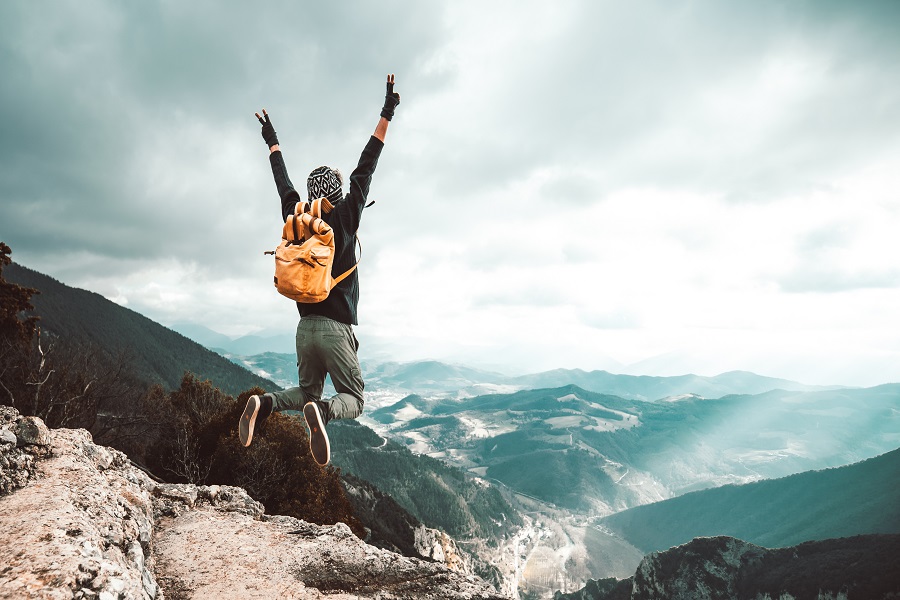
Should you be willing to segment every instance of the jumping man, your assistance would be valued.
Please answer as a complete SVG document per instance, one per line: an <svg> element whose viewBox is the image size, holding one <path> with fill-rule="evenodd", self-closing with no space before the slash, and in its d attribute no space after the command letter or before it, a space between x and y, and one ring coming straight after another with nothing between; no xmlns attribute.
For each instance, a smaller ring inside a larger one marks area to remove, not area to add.
<svg viewBox="0 0 900 600"><path fill-rule="evenodd" d="M310 432L310 450L317 463L327 465L330 459L330 443L325 428L330 420L356 418L364 411L363 382L357 353L359 345L351 326L358 324L359 277L356 270L335 286L325 300L315 303L297 303L300 319L296 333L299 381L298 387L251 396L239 421L239 437L244 446L249 446L257 429L273 411L302 410ZM355 240L373 174L383 147L388 125L400 100L400 95L394 91L394 74L387 77L385 102L375 130L362 152L358 165L350 176L348 195L343 194L343 176L339 170L324 165L314 169L307 179L308 201L326 197L335 208L322 217L334 231L335 257L331 272L341 274L356 265ZM290 181L277 137L267 111L255 115L262 125L262 136L270 150L269 158L281 204L282 217L286 221L302 198ZM326 374L330 375L337 395L327 399L321 399Z"/></svg>

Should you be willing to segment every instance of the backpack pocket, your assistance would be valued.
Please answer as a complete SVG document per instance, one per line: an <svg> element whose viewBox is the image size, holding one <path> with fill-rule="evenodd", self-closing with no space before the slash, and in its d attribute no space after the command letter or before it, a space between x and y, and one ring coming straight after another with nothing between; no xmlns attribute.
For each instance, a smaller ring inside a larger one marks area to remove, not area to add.
<svg viewBox="0 0 900 600"><path fill-rule="evenodd" d="M302 303L311 303L320 302L328 297L331 287L331 267L333 260L333 251L328 247L316 243L314 238L300 245L283 243L275 252L275 285L280 294Z"/></svg>

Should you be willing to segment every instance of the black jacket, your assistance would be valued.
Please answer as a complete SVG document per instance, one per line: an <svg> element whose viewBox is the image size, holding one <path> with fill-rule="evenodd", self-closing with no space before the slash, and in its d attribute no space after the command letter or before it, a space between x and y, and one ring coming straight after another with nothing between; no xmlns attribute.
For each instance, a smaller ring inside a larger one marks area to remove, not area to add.
<svg viewBox="0 0 900 600"><path fill-rule="evenodd" d="M351 175L349 192L324 219L333 229L335 242L335 257L332 269L333 276L339 275L356 264L355 235L358 230L373 174L383 146L381 141L372 136L363 151L357 166ZM346 324L358 325L357 312L359 297L358 268L331 290L328 298L318 303L296 303L301 316L321 315ZM289 178L282 154L278 151L270 153L270 161L277 189L280 197L283 221L294 212L296 203L302 200Z"/></svg>

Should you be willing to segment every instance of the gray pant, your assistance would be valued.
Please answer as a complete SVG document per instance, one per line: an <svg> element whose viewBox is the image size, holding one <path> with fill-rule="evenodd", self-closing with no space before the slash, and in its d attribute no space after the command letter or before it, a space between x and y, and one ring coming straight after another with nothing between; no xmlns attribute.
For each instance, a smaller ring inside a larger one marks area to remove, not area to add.
<svg viewBox="0 0 900 600"><path fill-rule="evenodd" d="M364 384L357 355L358 343L351 326L322 316L312 315L301 318L297 328L296 343L298 362L299 386L268 394L273 397L273 407L274 411L301 410L306 403L321 400L326 372L330 377L337 394L328 400L319 403L320 408L325 408L324 420L357 418L362 412Z"/></svg>

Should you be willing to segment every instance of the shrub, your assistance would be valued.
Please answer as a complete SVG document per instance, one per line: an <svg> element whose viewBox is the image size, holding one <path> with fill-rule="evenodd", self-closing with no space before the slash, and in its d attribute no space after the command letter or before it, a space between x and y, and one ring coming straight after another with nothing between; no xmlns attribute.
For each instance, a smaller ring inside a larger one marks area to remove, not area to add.
<svg viewBox="0 0 900 600"><path fill-rule="evenodd" d="M264 391L257 388L243 392L237 400L219 391L211 382L198 380L193 374L186 373L178 390L166 394L159 385L151 389L143 399L144 411L155 429L145 453L150 467L179 481L201 484L218 484L242 486L256 499L263 503L270 514L289 515L319 524L347 523L358 536L364 537L364 528L355 516L341 484L339 471L331 466L323 468L316 463L310 454L305 425L295 417L274 413L256 434L250 447L244 448L238 439L237 423L248 398Z"/></svg>

